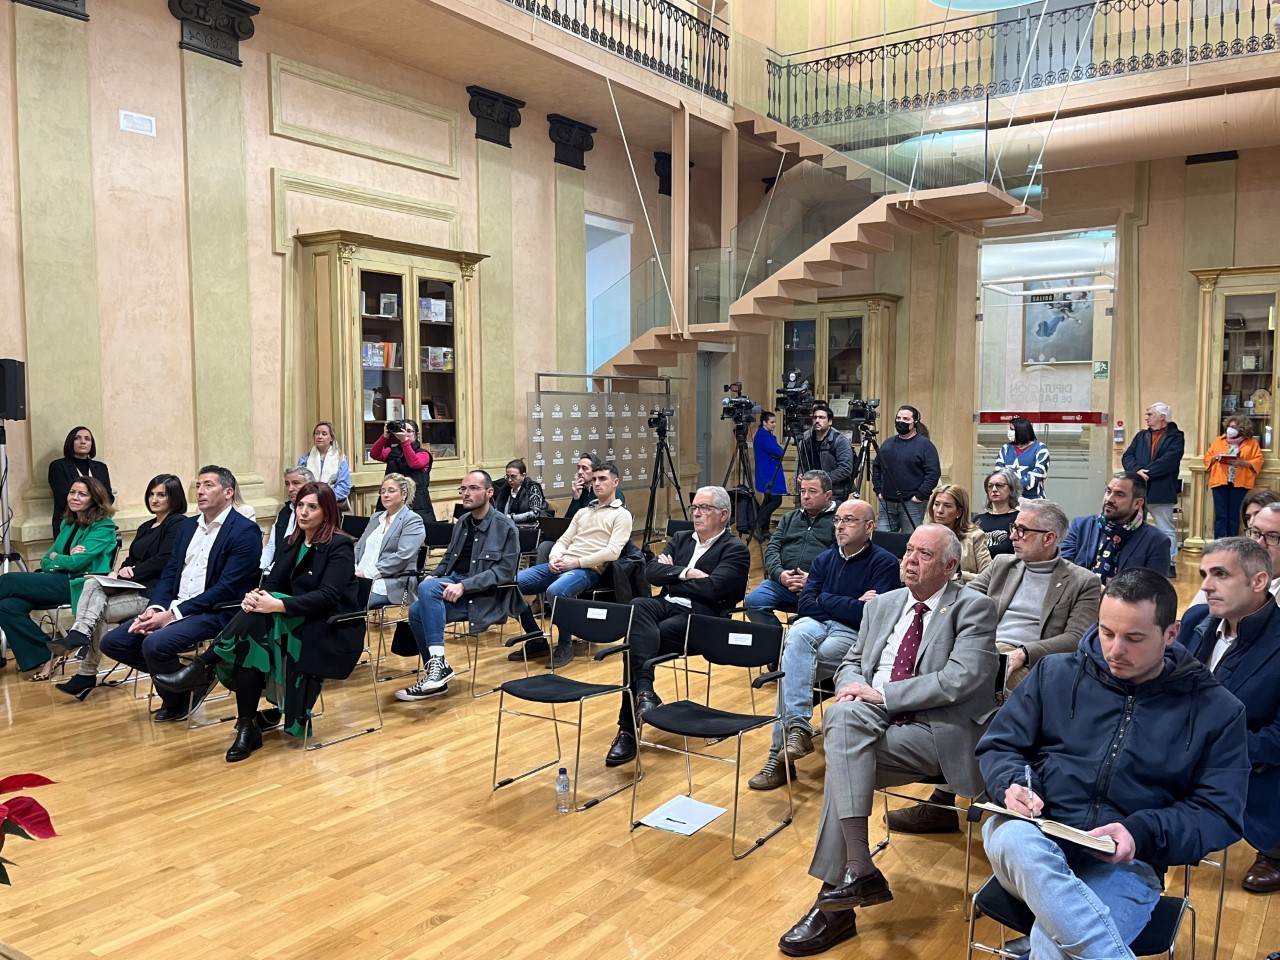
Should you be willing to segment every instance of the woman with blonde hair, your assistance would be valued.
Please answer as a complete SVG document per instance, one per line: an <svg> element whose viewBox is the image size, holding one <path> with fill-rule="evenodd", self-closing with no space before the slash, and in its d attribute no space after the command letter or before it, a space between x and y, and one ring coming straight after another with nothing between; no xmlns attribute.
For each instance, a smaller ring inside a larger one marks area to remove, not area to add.
<svg viewBox="0 0 1280 960"><path fill-rule="evenodd" d="M398 473L384 475L379 494L380 509L373 514L355 547L356 576L373 580L368 606L377 607L403 603L406 592L406 576L417 568L418 554L425 540L425 525L420 515L407 507L414 499L416 488L414 481Z"/></svg>
<svg viewBox="0 0 1280 960"><path fill-rule="evenodd" d="M344 507L351 490L351 482L348 458L341 450L336 441L336 429L331 421L321 421L313 428L313 444L309 452L299 456L296 466L308 469L316 481L328 484L332 489L340 507Z"/></svg>
<svg viewBox="0 0 1280 960"><path fill-rule="evenodd" d="M956 577L966 582L974 579L992 563L987 544L986 532L970 519L970 501L968 491L957 485L944 485L933 490L926 506L926 521L946 526L953 530L961 543L961 562Z"/></svg>

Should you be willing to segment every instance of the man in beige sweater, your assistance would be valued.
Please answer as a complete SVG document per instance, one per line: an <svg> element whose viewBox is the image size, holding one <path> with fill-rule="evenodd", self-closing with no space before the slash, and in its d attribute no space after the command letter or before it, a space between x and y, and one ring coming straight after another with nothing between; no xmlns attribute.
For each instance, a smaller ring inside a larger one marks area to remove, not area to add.
<svg viewBox="0 0 1280 960"><path fill-rule="evenodd" d="M549 561L521 571L516 578L521 595L544 593L549 604L558 596L574 597L597 586L606 565L618 559L632 533L633 519L617 496L619 478L616 465L608 461L593 471L592 484L596 499L589 506L574 513L569 527L552 548ZM572 639L561 633L552 656L552 667L560 667L573 659ZM518 612L523 630L531 633L539 631L539 626L527 601L522 600ZM524 645L524 651L530 656L548 653L546 641L533 640ZM525 654L516 650L515 658Z"/></svg>

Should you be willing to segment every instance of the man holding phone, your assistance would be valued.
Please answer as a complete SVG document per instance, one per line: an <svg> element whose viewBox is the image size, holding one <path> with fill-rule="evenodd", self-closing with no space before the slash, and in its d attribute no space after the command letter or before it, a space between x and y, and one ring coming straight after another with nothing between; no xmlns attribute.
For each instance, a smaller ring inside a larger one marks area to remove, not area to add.
<svg viewBox="0 0 1280 960"><path fill-rule="evenodd" d="M1160 896L1167 867L1198 863L1207 853L1231 845L1241 837L1250 768L1243 708L1206 668L1174 642L1178 596L1163 574L1147 568L1122 569L1109 581L1101 602L1099 623L1084 636L1076 653L1042 658L995 716L975 751L990 798L1020 816L1044 817L1114 841L1115 852L1107 855L1046 835L1032 822L998 814L983 825L984 846L996 878L1006 890L1023 900L1037 918L1030 934L1030 954L1038 960L1081 956L1131 958L1130 944L1145 927Z"/></svg>

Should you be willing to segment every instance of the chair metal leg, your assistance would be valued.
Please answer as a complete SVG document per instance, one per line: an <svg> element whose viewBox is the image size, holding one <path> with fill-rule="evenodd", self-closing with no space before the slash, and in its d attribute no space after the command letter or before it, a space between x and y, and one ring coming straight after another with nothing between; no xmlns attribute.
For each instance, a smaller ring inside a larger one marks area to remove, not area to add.
<svg viewBox="0 0 1280 960"><path fill-rule="evenodd" d="M733 823L731 835L731 852L735 860L742 860L792 823L794 814L789 773L787 771L788 804L789 808L787 817L776 825L767 833L759 837L747 848L739 853L736 846L736 834L742 766L741 759L743 737L741 733L736 737L737 745L734 776L735 784L733 816Z"/></svg>
<svg viewBox="0 0 1280 960"><path fill-rule="evenodd" d="M312 741L313 734L312 725L309 721L305 729L303 741L303 752L315 750L377 732L383 728L384 720L378 688L376 661L371 657L369 662L370 672L370 689L372 693L376 711L376 725L357 730L345 735L322 741ZM319 695L323 704L323 689ZM313 715L312 720L317 716L324 714Z"/></svg>
<svg viewBox="0 0 1280 960"><path fill-rule="evenodd" d="M891 832L888 823L889 806L888 805L888 795L881 791L881 798L883 803L885 830L885 835L883 839L877 843L869 854L874 857L883 851L889 846L891 838Z"/></svg>

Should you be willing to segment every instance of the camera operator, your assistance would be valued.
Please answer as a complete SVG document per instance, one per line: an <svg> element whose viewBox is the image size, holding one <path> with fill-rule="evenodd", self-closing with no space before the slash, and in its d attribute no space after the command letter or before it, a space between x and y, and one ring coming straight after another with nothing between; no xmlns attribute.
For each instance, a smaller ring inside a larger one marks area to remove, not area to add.
<svg viewBox="0 0 1280 960"><path fill-rule="evenodd" d="M776 415L773 411L763 410L760 415L760 424L753 438L753 450L755 458L755 476L756 490L764 499L759 509L754 534L755 538L762 542L769 538L772 514L782 503L788 492L785 480L785 472L782 466L783 448L775 436Z"/></svg>
<svg viewBox="0 0 1280 960"><path fill-rule="evenodd" d="M386 475L396 473L414 481L416 486L414 500L409 506L416 512L432 514L432 506L429 494L430 472L432 464L432 455L418 442L418 426L414 420L389 420L384 427L384 432L375 442L370 454L373 459L386 463Z"/></svg>
<svg viewBox="0 0 1280 960"><path fill-rule="evenodd" d="M854 458L851 442L847 436L832 427L834 416L831 409L825 402L815 402L812 408L812 429L805 433L803 440L803 449L807 454L807 469L820 469L826 472L830 478L834 495L834 500L837 504L847 499L851 489ZM801 463L805 463L805 457L801 456Z"/></svg>
<svg viewBox="0 0 1280 960"><path fill-rule="evenodd" d="M925 502L939 482L941 474L937 449L927 437L922 434L919 411L909 404L898 407L895 416L895 436L887 438L881 445L872 470L872 486L880 502L877 528L894 532L910 532L923 523Z"/></svg>

